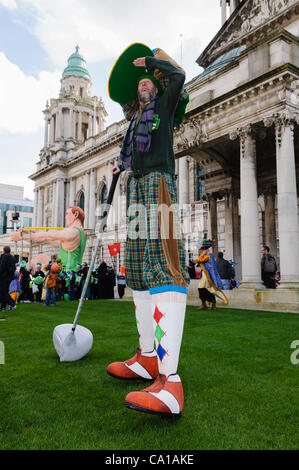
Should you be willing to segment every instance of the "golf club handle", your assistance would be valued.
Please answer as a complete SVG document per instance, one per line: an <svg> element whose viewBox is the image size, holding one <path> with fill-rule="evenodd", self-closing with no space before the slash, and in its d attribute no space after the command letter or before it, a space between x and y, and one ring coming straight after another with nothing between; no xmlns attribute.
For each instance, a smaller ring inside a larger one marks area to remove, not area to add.
<svg viewBox="0 0 299 470"><path fill-rule="evenodd" d="M73 324L72 328L72 332L74 332L76 327L81 310L90 279L93 268L95 264L98 248L102 238L103 231L103 227L102 223L100 227L101 229L97 235L97 240L94 249L90 266L87 275L81 295L80 299L75 318ZM104 214L105 221L108 217L108 216L115 191L116 187L120 174L120 173L112 175L113 177L108 196L106 204L106 210Z"/></svg>

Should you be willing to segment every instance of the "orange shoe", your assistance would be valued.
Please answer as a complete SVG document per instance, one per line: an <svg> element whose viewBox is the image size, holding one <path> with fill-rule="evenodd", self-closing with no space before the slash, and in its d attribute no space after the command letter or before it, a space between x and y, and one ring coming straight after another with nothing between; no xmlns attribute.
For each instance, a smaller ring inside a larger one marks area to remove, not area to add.
<svg viewBox="0 0 299 470"><path fill-rule="evenodd" d="M157 356L155 355L151 357L145 356L141 354L141 349L138 349L137 354L132 358L124 362L115 362L110 364L107 368L107 373L112 376L119 379L135 379L152 380L159 376Z"/></svg>
<svg viewBox="0 0 299 470"><path fill-rule="evenodd" d="M138 411L166 416L173 416L178 417L180 416L184 406L184 396L182 384L179 376L176 374L168 377L168 378L164 375L159 375L154 383L150 387L138 392L132 392L128 394L125 400L125 405L129 408Z"/></svg>

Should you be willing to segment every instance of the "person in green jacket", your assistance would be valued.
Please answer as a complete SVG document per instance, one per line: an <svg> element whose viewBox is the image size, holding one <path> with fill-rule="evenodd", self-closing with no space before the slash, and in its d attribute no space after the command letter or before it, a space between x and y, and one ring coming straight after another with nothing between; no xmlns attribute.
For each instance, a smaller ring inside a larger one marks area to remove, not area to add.
<svg viewBox="0 0 299 470"><path fill-rule="evenodd" d="M126 406L131 409L155 414L180 416L184 405L184 397L182 383L177 371L184 321L189 278L186 266L182 241L177 229L178 215L175 211L177 200L173 138L174 117L185 79L185 73L168 60L148 56L135 59L133 63L135 67L146 68L146 73L141 74L136 83L136 94L138 93L139 106L132 118L122 146L119 163L112 171L116 174L123 170L133 170L135 187L130 200L129 221L125 260L127 284L132 288L140 347L136 355L128 361L111 363L106 370L111 376L122 379L156 379L153 385L143 390L129 393L125 400ZM157 68L169 82L167 88L162 95L158 93L159 85L153 74ZM134 223L136 214L133 209L138 203L138 225ZM144 207L144 216L140 215L140 207Z"/></svg>

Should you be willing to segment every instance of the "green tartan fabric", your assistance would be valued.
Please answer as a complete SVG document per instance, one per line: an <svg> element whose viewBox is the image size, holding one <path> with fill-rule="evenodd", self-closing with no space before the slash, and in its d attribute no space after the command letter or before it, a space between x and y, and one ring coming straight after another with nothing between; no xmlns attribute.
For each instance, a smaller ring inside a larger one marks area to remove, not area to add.
<svg viewBox="0 0 299 470"><path fill-rule="evenodd" d="M145 290L150 288L168 285L175 285L174 281L169 271L166 257L164 251L158 221L158 213L159 191L161 180L163 177L167 188L171 203L177 205L177 193L175 176L166 172L152 172L141 178L135 179L135 186L130 200L126 249L126 277L128 286L135 290ZM186 269L185 256L179 228L179 211L175 217L176 235L178 245L179 259L183 282L187 286L189 283L189 276Z"/></svg>

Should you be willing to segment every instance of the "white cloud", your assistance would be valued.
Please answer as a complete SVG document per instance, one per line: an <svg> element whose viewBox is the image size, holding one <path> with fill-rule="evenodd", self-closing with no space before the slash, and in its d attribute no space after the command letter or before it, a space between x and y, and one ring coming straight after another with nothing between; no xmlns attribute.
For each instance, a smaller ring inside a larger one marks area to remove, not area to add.
<svg viewBox="0 0 299 470"><path fill-rule="evenodd" d="M9 9L17 9L17 5L16 0L0 0L0 6L2 6Z"/></svg>
<svg viewBox="0 0 299 470"><path fill-rule="evenodd" d="M26 134L36 132L44 124L42 111L45 107L46 102L49 97L58 97L61 74L61 71L51 72L41 71L37 78L26 74L16 65L9 61L4 54L0 51L0 107L1 111L0 116L0 133Z"/></svg>
<svg viewBox="0 0 299 470"><path fill-rule="evenodd" d="M184 5L181 0L164 1L154 0L146 4L142 3L138 0L113 0L108 3L104 0L29 0L20 0L20 5L31 11L34 16L34 23L33 32L49 55L55 65L61 68L65 66L68 57L78 42L88 64L111 58L116 58L131 42L144 42L153 48L158 47L162 48L176 59L180 60L180 34L183 34L183 45L188 45L189 53L184 55L185 59L184 64L189 79L191 74L198 73L199 69L195 62L200 53L220 28L220 14L219 1L203 0L190 0ZM194 55L190 54L190 47Z"/></svg>

